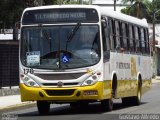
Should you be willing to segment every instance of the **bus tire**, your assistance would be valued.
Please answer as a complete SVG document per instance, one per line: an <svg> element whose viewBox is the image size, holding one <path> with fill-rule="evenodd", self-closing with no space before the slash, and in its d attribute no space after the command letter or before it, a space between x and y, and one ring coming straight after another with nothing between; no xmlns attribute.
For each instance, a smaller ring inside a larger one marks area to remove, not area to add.
<svg viewBox="0 0 160 120"><path fill-rule="evenodd" d="M122 102L123 106L128 106L132 105L132 97L124 97L126 98L122 98Z"/></svg>
<svg viewBox="0 0 160 120"><path fill-rule="evenodd" d="M142 89L142 85L141 78L138 82L138 85L137 96L134 96L133 99L133 104L136 105L140 105L141 103Z"/></svg>
<svg viewBox="0 0 160 120"><path fill-rule="evenodd" d="M113 100L111 99L104 99L106 100L102 100L101 103L102 109L105 111L112 111L113 107Z"/></svg>
<svg viewBox="0 0 160 120"><path fill-rule="evenodd" d="M38 114L39 113L41 115L47 115L49 113L50 107L50 103L49 103L46 101L37 101Z"/></svg>
<svg viewBox="0 0 160 120"><path fill-rule="evenodd" d="M117 76L115 75L113 76L112 87L112 97L115 98L116 98L117 94Z"/></svg>

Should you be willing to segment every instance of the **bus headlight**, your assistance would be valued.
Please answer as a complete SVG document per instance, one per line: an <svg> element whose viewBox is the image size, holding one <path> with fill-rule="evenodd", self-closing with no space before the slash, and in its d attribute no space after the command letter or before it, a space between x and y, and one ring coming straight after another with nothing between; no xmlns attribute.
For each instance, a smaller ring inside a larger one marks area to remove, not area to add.
<svg viewBox="0 0 160 120"><path fill-rule="evenodd" d="M83 86L92 85L96 83L99 77L97 75L93 75L91 76L83 82L81 86Z"/></svg>
<svg viewBox="0 0 160 120"><path fill-rule="evenodd" d="M23 80L24 84L30 87L39 87L39 85L32 79L26 76L23 78Z"/></svg>

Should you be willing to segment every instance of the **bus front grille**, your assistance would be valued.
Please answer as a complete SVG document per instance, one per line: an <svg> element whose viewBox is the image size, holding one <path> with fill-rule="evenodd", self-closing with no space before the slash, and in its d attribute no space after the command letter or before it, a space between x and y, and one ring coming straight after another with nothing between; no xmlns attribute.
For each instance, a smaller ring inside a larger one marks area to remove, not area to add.
<svg viewBox="0 0 160 120"><path fill-rule="evenodd" d="M73 89L69 89L71 90L45 90L48 95L51 96L69 96L73 94L75 90Z"/></svg>
<svg viewBox="0 0 160 120"><path fill-rule="evenodd" d="M47 80L69 80L73 79L73 80L77 79L85 74L85 72L80 72L82 73L67 73L63 74L65 73L61 74L33 74L36 76L42 79Z"/></svg>
<svg viewBox="0 0 160 120"><path fill-rule="evenodd" d="M77 82L73 82L75 83L63 83L63 86L76 86L80 83ZM56 83L42 83L43 86L56 86L57 88L58 84Z"/></svg>

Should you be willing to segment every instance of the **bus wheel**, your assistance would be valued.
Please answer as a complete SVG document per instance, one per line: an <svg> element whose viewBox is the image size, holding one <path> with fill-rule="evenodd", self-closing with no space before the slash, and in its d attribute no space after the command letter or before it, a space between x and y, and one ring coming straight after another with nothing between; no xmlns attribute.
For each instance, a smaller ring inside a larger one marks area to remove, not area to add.
<svg viewBox="0 0 160 120"><path fill-rule="evenodd" d="M37 101L37 105L38 111L40 115L47 115L49 113L50 107L50 103L49 103L46 101Z"/></svg>
<svg viewBox="0 0 160 120"><path fill-rule="evenodd" d="M132 97L125 97L127 98L122 98L122 102L123 106L128 106L132 105Z"/></svg>
<svg viewBox="0 0 160 120"><path fill-rule="evenodd" d="M113 107L113 102L112 98L110 99L108 99L101 101L101 103L103 110L108 111L112 111Z"/></svg>
<svg viewBox="0 0 160 120"><path fill-rule="evenodd" d="M133 104L136 105L140 105L141 103L141 96L142 86L140 82L139 81L138 86L137 96L133 97Z"/></svg>

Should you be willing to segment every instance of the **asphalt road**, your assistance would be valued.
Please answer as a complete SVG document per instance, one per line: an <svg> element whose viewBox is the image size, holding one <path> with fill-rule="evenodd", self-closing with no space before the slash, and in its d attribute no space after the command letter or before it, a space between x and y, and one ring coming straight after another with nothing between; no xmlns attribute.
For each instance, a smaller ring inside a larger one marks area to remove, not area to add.
<svg viewBox="0 0 160 120"><path fill-rule="evenodd" d="M52 105L51 108L49 115L45 116L39 116L38 112L36 107L25 109L9 111L9 113L5 112L4 113L0 113L1 114L0 119L5 120L46 120L50 119L55 120L129 120L127 119L134 120L160 120L160 83L156 83L152 85L152 89L144 95L142 97L142 104L139 106L123 106L120 99L116 100L114 100L114 108L112 112L106 112L102 110L101 111L100 103L98 103L90 104L87 108L71 109L69 105L68 104L64 105ZM12 118L10 119L5 119L7 118Z"/></svg>

